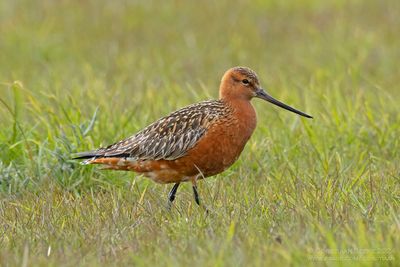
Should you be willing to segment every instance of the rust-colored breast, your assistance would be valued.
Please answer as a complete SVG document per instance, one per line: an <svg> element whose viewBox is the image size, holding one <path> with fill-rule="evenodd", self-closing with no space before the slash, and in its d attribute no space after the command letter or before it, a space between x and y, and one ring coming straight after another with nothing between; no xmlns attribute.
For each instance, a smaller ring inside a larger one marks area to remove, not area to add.
<svg viewBox="0 0 400 267"><path fill-rule="evenodd" d="M236 103L236 108L234 105L234 112L229 116L222 118L214 123L210 128L205 135L193 149L188 152L186 156L169 163L172 168L179 168L185 171L185 175L192 176L200 173L200 178L214 175L220 173L230 166L237 160L254 130L256 125L256 115L254 109L248 101L241 103Z"/></svg>

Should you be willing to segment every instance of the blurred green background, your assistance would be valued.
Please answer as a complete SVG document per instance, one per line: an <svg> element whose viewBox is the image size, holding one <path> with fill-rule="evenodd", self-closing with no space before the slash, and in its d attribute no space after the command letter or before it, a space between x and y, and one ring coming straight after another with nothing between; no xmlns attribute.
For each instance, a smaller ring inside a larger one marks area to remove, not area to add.
<svg viewBox="0 0 400 267"><path fill-rule="evenodd" d="M225 266L244 265L263 266L272 264L295 265L394 265L399 260L400 200L400 117L399 113L400 91L400 0L260 1L53 1L5 0L0 2L0 129L0 263L5 266L66 265L168 265ZM258 113L258 127L238 162L230 169L214 178L201 182L200 193L212 214L207 216L193 204L190 187L179 190L173 212L165 211L166 195L170 186L159 186L132 173L102 172L97 168L82 166L71 160L71 154L109 144L134 133L161 116L186 105L206 99L217 98L220 78L227 69L237 65L248 66L257 72L264 87L275 97L314 116L311 122L261 101L253 101Z"/></svg>

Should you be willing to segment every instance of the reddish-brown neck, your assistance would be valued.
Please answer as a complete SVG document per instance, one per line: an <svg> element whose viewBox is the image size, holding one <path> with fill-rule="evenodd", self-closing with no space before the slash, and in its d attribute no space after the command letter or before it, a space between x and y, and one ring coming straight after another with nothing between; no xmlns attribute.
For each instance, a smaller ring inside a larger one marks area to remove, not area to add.
<svg viewBox="0 0 400 267"><path fill-rule="evenodd" d="M245 144L252 134L256 126L257 122L257 117L256 112L253 106L250 101L246 99L236 98L230 99L222 98L221 100L227 104L233 111L232 115L235 121L237 121L237 126L243 141L243 145Z"/></svg>

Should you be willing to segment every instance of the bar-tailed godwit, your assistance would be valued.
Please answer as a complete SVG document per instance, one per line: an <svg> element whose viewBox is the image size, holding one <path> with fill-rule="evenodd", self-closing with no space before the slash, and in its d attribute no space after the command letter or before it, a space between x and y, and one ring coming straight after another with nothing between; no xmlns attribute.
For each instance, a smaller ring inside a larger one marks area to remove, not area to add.
<svg viewBox="0 0 400 267"><path fill-rule="evenodd" d="M180 109L158 120L132 136L114 144L91 151L78 153L75 159L86 159L85 164L104 164L106 169L133 171L144 175L159 183L175 183L168 196L170 205L174 200L180 182L191 181L196 203L200 205L199 197L196 184L197 180L215 175L222 172L234 163L238 158L252 134L256 126L256 112L250 101L255 97L262 99L288 110L308 118L312 117L285 104L273 98L263 90L255 72L245 67L234 67L224 73L219 90L219 99L200 102Z"/></svg>

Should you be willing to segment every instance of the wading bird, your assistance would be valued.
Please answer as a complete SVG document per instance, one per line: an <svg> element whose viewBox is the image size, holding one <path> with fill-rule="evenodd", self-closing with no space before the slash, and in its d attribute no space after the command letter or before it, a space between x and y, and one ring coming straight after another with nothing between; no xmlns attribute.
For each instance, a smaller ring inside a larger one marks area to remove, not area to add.
<svg viewBox="0 0 400 267"><path fill-rule="evenodd" d="M238 158L256 127L256 112L250 101L255 97L265 100L280 107L308 118L312 117L285 104L275 99L265 92L261 87L256 73L247 67L234 67L225 72L222 78L219 90L219 100L211 100L193 104L178 110L156 121L134 135L109 146L92 151L78 153L74 159L85 159L84 164L104 164L106 169L133 171L144 175L159 183L175 183L168 195L169 205L173 202L178 188L181 182L191 181L195 200L199 206L200 202L196 184L197 180L215 175L222 172L234 163Z"/></svg>

